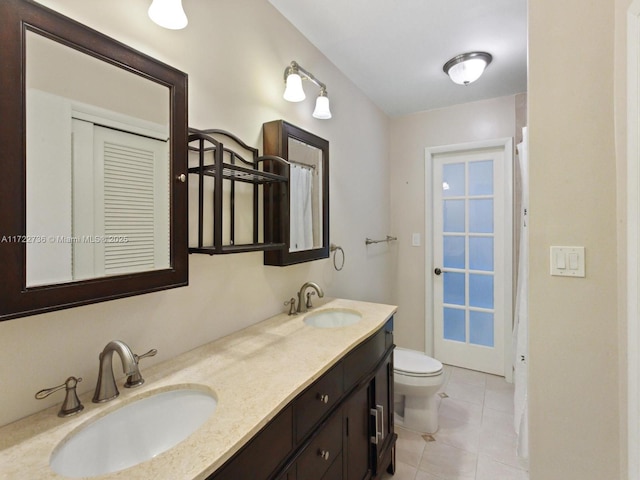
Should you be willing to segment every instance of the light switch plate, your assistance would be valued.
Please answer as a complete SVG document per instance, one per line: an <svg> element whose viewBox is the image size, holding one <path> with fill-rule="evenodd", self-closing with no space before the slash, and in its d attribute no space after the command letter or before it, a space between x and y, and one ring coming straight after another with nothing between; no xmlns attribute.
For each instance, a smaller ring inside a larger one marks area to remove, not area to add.
<svg viewBox="0 0 640 480"><path fill-rule="evenodd" d="M550 274L554 276L585 277L585 247L577 246L550 246Z"/></svg>
<svg viewBox="0 0 640 480"><path fill-rule="evenodd" d="M421 242L421 237L420 233L413 233L412 236L412 246L420 246Z"/></svg>

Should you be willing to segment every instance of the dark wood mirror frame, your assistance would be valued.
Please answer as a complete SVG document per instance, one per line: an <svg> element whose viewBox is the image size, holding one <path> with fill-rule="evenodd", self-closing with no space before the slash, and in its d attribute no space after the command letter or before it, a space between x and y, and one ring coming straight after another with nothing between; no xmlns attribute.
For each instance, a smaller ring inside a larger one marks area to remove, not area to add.
<svg viewBox="0 0 640 480"><path fill-rule="evenodd" d="M4 320L186 285L188 280L187 219L187 183L180 179L187 169L187 75L56 12L28 0L1 0L0 5L0 90L0 143L2 147L1 162L4 179L0 192L0 261L2 280L0 284L0 320ZM170 101L170 268L133 274L118 275L68 283L26 288L26 168L25 53L27 31L31 31L137 75L167 87Z"/></svg>
<svg viewBox="0 0 640 480"><path fill-rule="evenodd" d="M276 155L289 161L289 139L293 138L319 149L322 153L322 240L322 244L319 248L290 252L290 213L289 197L290 187L288 183L285 187L273 187L280 190L265 191L265 241L280 242L285 243L285 248L264 252L264 265L285 266L329 257L329 142L324 139L282 120L278 120L263 124L263 155ZM282 166L271 162L270 167L274 169L274 173L284 174ZM286 187L286 191L281 190Z"/></svg>

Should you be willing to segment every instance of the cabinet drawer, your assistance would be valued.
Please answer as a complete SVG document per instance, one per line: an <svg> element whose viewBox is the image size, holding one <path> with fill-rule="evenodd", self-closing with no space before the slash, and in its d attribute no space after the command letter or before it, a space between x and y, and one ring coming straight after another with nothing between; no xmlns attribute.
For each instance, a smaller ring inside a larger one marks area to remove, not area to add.
<svg viewBox="0 0 640 480"><path fill-rule="evenodd" d="M297 464L297 478L307 480L319 480L325 478L325 474L336 461L340 461L340 472L342 463L342 412L338 411L330 420L308 446L298 459Z"/></svg>
<svg viewBox="0 0 640 480"><path fill-rule="evenodd" d="M343 364L340 362L314 383L294 401L295 435L295 440L300 441L325 414L330 411L331 407L336 404L343 392Z"/></svg>
<svg viewBox="0 0 640 480"><path fill-rule="evenodd" d="M379 361L381 360L386 349L387 337L386 330L383 328L359 346L346 357L344 361L344 383L347 389L354 386L364 375L369 374Z"/></svg>

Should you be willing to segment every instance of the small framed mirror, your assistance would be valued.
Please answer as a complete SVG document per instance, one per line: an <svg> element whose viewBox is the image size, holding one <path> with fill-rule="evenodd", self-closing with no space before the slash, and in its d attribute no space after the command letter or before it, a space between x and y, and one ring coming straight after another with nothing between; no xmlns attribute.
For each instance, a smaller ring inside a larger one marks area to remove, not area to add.
<svg viewBox="0 0 640 480"><path fill-rule="evenodd" d="M0 320L186 285L188 277L186 234L187 202L186 173L187 99L187 75L60 14L28 0L3 0L0 4L0 62L0 117L13 120L1 123L0 130L6 186L0 190L0 263L4 268L0 297Z"/></svg>
<svg viewBox="0 0 640 480"><path fill-rule="evenodd" d="M279 250L265 251L264 260L266 265L285 266L329 257L329 141L282 120L278 120L263 124L263 150L265 155L274 155L284 158L289 164L285 167L272 162L269 166L274 173L287 174L281 170L287 167L289 180L286 186L276 186L265 193L265 238L269 238L274 242L283 242L286 246Z"/></svg>

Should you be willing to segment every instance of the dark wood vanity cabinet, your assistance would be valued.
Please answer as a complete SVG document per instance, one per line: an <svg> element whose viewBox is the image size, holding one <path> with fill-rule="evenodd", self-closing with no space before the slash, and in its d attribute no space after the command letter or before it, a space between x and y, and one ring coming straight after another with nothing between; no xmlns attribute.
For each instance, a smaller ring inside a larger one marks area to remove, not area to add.
<svg viewBox="0 0 640 480"><path fill-rule="evenodd" d="M393 418L393 321L391 318L383 327L345 356L326 373L301 393L224 465L206 480L361 480L380 479L385 469L393 474L395 467L395 436Z"/></svg>

